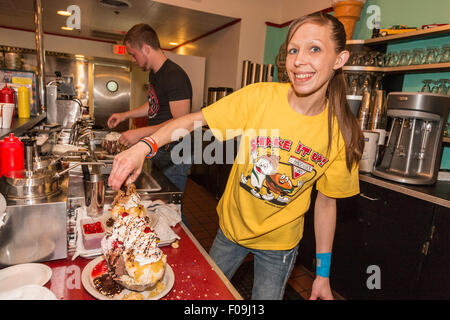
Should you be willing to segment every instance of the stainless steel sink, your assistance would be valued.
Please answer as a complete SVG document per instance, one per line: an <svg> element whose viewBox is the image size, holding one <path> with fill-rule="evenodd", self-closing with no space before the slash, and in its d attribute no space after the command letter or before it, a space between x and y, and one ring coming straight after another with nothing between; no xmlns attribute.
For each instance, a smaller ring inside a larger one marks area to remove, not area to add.
<svg viewBox="0 0 450 320"><path fill-rule="evenodd" d="M161 187L157 181L151 176L145 172L143 171L135 182L136 190L138 193L155 192L161 191ZM107 195L116 194L116 191L113 190L109 188L105 191Z"/></svg>

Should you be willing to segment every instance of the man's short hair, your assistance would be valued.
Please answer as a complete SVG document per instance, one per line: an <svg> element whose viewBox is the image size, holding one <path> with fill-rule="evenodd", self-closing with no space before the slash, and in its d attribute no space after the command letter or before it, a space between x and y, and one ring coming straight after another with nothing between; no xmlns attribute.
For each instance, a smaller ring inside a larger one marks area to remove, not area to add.
<svg viewBox="0 0 450 320"><path fill-rule="evenodd" d="M141 49L144 43L151 47L155 50L160 49L160 44L159 39L157 34L153 28L147 24L141 23L143 24L136 24L127 32L123 41L124 44L128 43L132 48Z"/></svg>

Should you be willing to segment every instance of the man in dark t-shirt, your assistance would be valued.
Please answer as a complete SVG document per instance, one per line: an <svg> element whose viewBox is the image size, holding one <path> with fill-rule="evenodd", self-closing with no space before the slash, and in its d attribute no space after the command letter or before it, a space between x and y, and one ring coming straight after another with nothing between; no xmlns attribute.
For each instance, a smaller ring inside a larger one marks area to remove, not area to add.
<svg viewBox="0 0 450 320"><path fill-rule="evenodd" d="M149 136L173 118L180 117L190 112L192 101L192 88L190 80L185 71L178 65L167 58L161 49L158 37L155 31L148 24L139 24L132 27L125 36L124 43L128 52L132 56L132 61L145 71L150 71L148 97L144 104L139 107L126 112L112 114L108 120L108 127L113 128L121 122L131 118L148 117L148 126L123 132L119 140L124 146L131 146L137 143L141 139ZM159 150L152 160L152 164L162 171L172 183L176 185L180 190L184 191L190 163L174 164L171 155L171 151L177 140Z"/></svg>

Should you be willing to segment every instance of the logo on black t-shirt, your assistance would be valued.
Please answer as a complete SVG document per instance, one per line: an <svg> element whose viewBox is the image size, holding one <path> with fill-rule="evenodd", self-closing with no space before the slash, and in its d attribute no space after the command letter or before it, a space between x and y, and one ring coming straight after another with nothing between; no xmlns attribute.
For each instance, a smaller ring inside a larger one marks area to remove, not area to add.
<svg viewBox="0 0 450 320"><path fill-rule="evenodd" d="M148 111L148 116L150 119L154 118L157 114L159 110L160 106L156 94L155 90L152 84L149 84L148 97L149 108Z"/></svg>

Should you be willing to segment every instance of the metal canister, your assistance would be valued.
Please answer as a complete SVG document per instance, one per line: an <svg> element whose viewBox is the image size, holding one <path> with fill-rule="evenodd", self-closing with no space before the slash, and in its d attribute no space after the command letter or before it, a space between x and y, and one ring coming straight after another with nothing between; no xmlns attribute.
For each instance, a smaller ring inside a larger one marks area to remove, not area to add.
<svg viewBox="0 0 450 320"><path fill-rule="evenodd" d="M365 91L362 98L360 107L358 115L358 118L360 125L361 130L366 130L368 127L368 123L370 115L370 109L371 95L369 91Z"/></svg>
<svg viewBox="0 0 450 320"><path fill-rule="evenodd" d="M371 108L371 114L368 127L370 130L379 129L386 129L386 115L385 92L382 90L375 90L374 95L374 102Z"/></svg>
<svg viewBox="0 0 450 320"><path fill-rule="evenodd" d="M251 62L248 60L244 60L243 63L242 77L241 86L242 87L246 86L248 84L249 78L251 71Z"/></svg>
<svg viewBox="0 0 450 320"><path fill-rule="evenodd" d="M208 105L212 104L218 100L217 98L217 94L218 88L214 87L209 87L208 90Z"/></svg>

